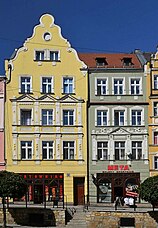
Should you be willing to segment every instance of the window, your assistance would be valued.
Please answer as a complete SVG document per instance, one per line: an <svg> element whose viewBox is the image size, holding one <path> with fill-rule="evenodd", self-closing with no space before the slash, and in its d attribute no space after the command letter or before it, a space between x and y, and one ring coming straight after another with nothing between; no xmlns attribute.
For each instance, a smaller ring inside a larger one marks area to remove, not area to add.
<svg viewBox="0 0 158 228"><path fill-rule="evenodd" d="M98 160L107 160L108 158L108 142L98 142L97 145L97 152Z"/></svg>
<svg viewBox="0 0 158 228"><path fill-rule="evenodd" d="M154 75L154 89L158 89L158 75Z"/></svg>
<svg viewBox="0 0 158 228"><path fill-rule="evenodd" d="M63 91L65 94L69 94L73 93L73 78L63 78Z"/></svg>
<svg viewBox="0 0 158 228"><path fill-rule="evenodd" d="M137 159L138 160L142 159L142 142L138 141L133 141L132 144L132 159L135 160Z"/></svg>
<svg viewBox="0 0 158 228"><path fill-rule="evenodd" d="M143 124L142 123L142 116L141 118L142 113L141 115L142 111L140 110L132 110L132 125L136 125L134 126L139 125Z"/></svg>
<svg viewBox="0 0 158 228"><path fill-rule="evenodd" d="M53 141L43 141L42 144L42 153L43 159L53 159Z"/></svg>
<svg viewBox="0 0 158 228"><path fill-rule="evenodd" d="M140 93L140 79L131 79L131 94L134 95L139 95Z"/></svg>
<svg viewBox="0 0 158 228"><path fill-rule="evenodd" d="M63 113L63 125L74 125L74 111L72 110L64 110Z"/></svg>
<svg viewBox="0 0 158 228"><path fill-rule="evenodd" d="M66 160L73 160L74 158L74 141L64 141L63 144L63 159Z"/></svg>
<svg viewBox="0 0 158 228"><path fill-rule="evenodd" d="M52 81L53 81L52 77L42 77L42 93L52 93L53 91Z"/></svg>
<svg viewBox="0 0 158 228"><path fill-rule="evenodd" d="M42 125L53 125L53 110L42 110Z"/></svg>
<svg viewBox="0 0 158 228"><path fill-rule="evenodd" d="M31 110L21 110L21 125L31 125Z"/></svg>
<svg viewBox="0 0 158 228"><path fill-rule="evenodd" d="M154 132L154 145L158 145L158 132Z"/></svg>
<svg viewBox="0 0 158 228"><path fill-rule="evenodd" d="M107 80L105 79L97 79L97 95L106 95L107 93Z"/></svg>
<svg viewBox="0 0 158 228"><path fill-rule="evenodd" d="M118 110L114 111L114 125L117 126L123 126L124 124L124 111L121 110L117 111Z"/></svg>
<svg viewBox="0 0 158 228"><path fill-rule="evenodd" d="M35 54L35 59L38 61L43 61L45 58L45 52L43 51L36 51Z"/></svg>
<svg viewBox="0 0 158 228"><path fill-rule="evenodd" d="M154 108L154 116L158 116L158 102L154 102L153 104Z"/></svg>
<svg viewBox="0 0 158 228"><path fill-rule="evenodd" d="M21 84L20 82L21 86L21 91L19 92L24 93L30 93L31 91L31 77L21 77Z"/></svg>
<svg viewBox="0 0 158 228"><path fill-rule="evenodd" d="M98 67L102 67L106 65L108 65L106 59L107 58L103 58L99 57L101 58L96 58L96 64Z"/></svg>
<svg viewBox="0 0 158 228"><path fill-rule="evenodd" d="M97 110L97 126L106 126L107 124L107 111Z"/></svg>
<svg viewBox="0 0 158 228"><path fill-rule="evenodd" d="M50 49L46 49L44 50L36 50L35 53L35 60L38 61L59 61L59 51L49 50Z"/></svg>
<svg viewBox="0 0 158 228"><path fill-rule="evenodd" d="M158 169L158 156L154 156L154 169Z"/></svg>
<svg viewBox="0 0 158 228"><path fill-rule="evenodd" d="M115 142L115 160L124 160L125 158L125 142Z"/></svg>
<svg viewBox="0 0 158 228"><path fill-rule="evenodd" d="M59 59L59 52L57 51L50 51L50 61L58 61Z"/></svg>
<svg viewBox="0 0 158 228"><path fill-rule="evenodd" d="M114 79L114 94L117 95L122 95L123 93L124 86L123 83L123 79Z"/></svg>
<svg viewBox="0 0 158 228"><path fill-rule="evenodd" d="M124 57L123 60L123 65L125 66L129 66L133 65L132 62L132 58L126 57Z"/></svg>
<svg viewBox="0 0 158 228"><path fill-rule="evenodd" d="M21 141L21 159L32 159L32 141Z"/></svg>

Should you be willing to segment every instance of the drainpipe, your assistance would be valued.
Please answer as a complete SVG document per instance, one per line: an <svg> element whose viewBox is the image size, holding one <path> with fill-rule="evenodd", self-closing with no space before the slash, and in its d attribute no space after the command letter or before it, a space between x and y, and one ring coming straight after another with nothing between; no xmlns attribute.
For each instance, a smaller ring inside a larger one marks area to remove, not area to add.
<svg viewBox="0 0 158 228"><path fill-rule="evenodd" d="M7 85L11 80L11 76L12 66L9 62L8 66L9 76L6 81Z"/></svg>

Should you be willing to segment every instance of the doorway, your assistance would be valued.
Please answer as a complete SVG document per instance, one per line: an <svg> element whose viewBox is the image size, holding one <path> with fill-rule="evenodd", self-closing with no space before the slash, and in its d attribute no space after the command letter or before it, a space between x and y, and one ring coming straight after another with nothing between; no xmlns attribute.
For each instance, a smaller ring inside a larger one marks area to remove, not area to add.
<svg viewBox="0 0 158 228"><path fill-rule="evenodd" d="M73 183L74 187L74 205L83 205L84 203L84 186L85 178L83 177L74 177Z"/></svg>
<svg viewBox="0 0 158 228"><path fill-rule="evenodd" d="M118 196L119 197L123 197L123 187L114 187L114 197Z"/></svg>
<svg viewBox="0 0 158 228"><path fill-rule="evenodd" d="M34 185L34 203L36 204L43 203L43 185Z"/></svg>

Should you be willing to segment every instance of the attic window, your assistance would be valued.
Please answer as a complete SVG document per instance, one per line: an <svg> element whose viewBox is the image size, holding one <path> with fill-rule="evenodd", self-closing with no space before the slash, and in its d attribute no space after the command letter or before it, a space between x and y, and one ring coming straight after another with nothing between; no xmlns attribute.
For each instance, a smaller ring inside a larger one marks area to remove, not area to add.
<svg viewBox="0 0 158 228"><path fill-rule="evenodd" d="M96 58L96 64L98 67L102 67L106 65L108 65L106 59L107 58L103 58L99 57L100 58Z"/></svg>
<svg viewBox="0 0 158 228"><path fill-rule="evenodd" d="M123 65L125 66L129 66L133 65L132 60L133 59L129 57L125 57L121 60L123 61Z"/></svg>

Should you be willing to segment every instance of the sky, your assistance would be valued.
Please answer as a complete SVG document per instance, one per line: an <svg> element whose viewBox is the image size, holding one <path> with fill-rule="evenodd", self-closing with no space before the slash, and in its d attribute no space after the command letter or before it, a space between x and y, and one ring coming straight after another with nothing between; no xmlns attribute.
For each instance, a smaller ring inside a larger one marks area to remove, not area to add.
<svg viewBox="0 0 158 228"><path fill-rule="evenodd" d="M157 50L158 40L158 21L157 17L158 5L158 0L0 0L0 75L5 75L4 66L4 60L9 59L14 50L15 49L21 47L26 39L32 35L33 27L39 23L39 19L41 15L47 13L52 14L55 18L55 23L61 27L63 37L67 39L78 52L91 52L114 53L130 53L136 49L140 49L144 52L154 52Z"/></svg>

